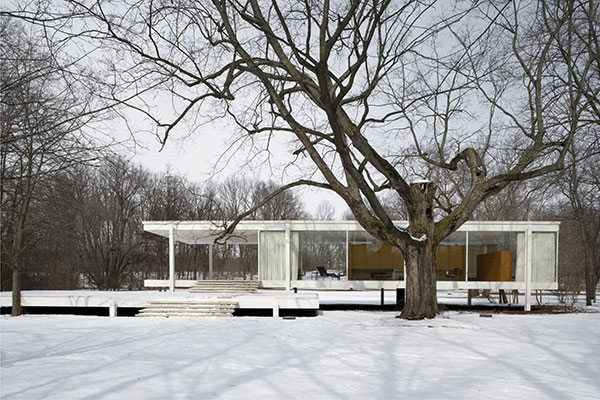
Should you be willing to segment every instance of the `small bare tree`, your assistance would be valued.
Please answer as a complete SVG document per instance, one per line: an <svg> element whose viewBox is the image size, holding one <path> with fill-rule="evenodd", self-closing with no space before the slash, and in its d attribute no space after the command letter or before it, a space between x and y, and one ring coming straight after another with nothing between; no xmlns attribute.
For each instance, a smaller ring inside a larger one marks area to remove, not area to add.
<svg viewBox="0 0 600 400"><path fill-rule="evenodd" d="M335 209L332 203L331 203L325 199L318 204L313 217L316 220L333 220L335 216Z"/></svg>
<svg viewBox="0 0 600 400"><path fill-rule="evenodd" d="M148 180L148 172L118 157L111 157L97 169L80 170L81 176L77 177L81 184L79 192L75 194L73 203L77 210L77 222L76 231L78 239L78 248L82 271L93 286L101 290L116 290L121 289L131 273L142 243L142 212L143 190Z"/></svg>

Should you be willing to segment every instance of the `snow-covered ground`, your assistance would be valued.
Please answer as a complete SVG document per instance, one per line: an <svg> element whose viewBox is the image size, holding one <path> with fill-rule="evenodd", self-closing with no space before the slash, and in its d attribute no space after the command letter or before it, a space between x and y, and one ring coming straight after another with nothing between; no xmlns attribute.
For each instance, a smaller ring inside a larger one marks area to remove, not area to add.
<svg viewBox="0 0 600 400"><path fill-rule="evenodd" d="M586 313L536 315L494 314L492 318L483 318L477 313L446 312L434 320L408 321L396 319L393 312L327 311L316 317L291 319L245 317L224 319L118 318L49 315L0 318L1 369L0 394L1 399L201 399L212 398L235 399L305 399L490 398L599 398L600 391L600 306L593 306Z"/></svg>

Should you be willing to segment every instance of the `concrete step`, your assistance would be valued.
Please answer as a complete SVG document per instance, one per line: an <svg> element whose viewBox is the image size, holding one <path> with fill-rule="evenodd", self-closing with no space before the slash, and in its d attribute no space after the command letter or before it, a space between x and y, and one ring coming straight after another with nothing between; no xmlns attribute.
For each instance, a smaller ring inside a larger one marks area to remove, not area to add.
<svg viewBox="0 0 600 400"><path fill-rule="evenodd" d="M248 289L230 288L222 287L224 288L195 288L189 289L188 293L240 293L244 294L249 293L256 293L256 290Z"/></svg>
<svg viewBox="0 0 600 400"><path fill-rule="evenodd" d="M222 284L243 284L256 285L260 285L260 281L256 280L197 280L194 282L201 283Z"/></svg>
<svg viewBox="0 0 600 400"><path fill-rule="evenodd" d="M192 300L188 299L174 300L169 301L159 300L151 301L135 316L146 317L154 316L165 317L222 317L231 317L233 314L238 303L236 301L225 299L221 300L211 299L196 299Z"/></svg>
<svg viewBox="0 0 600 400"><path fill-rule="evenodd" d="M150 306L174 306L183 307L206 306L212 306L216 307L221 306L229 306L236 307L238 303L237 301L226 301L222 302L209 300L209 301L198 300L198 301L191 302L187 301L183 302L173 301L151 301L147 303Z"/></svg>
<svg viewBox="0 0 600 400"><path fill-rule="evenodd" d="M221 285L217 286L199 285L195 285L197 286L193 286L189 289L208 290L235 290L246 291L251 290L256 292L257 288L248 286L249 287L235 286L229 286Z"/></svg>
<svg viewBox="0 0 600 400"><path fill-rule="evenodd" d="M234 308L222 309L201 309L167 308L161 308L150 307L142 309L140 313L169 313L196 314L212 314L231 313L236 310Z"/></svg>
<svg viewBox="0 0 600 400"><path fill-rule="evenodd" d="M213 280L204 280L200 281L196 281L193 287L188 291L191 293L255 293L260 285L260 281L235 281Z"/></svg>
<svg viewBox="0 0 600 400"><path fill-rule="evenodd" d="M257 288L252 286L237 286L229 285L231 286L223 285L195 285L190 288L193 289L212 289L221 290L225 289L232 290L257 290Z"/></svg>
<svg viewBox="0 0 600 400"><path fill-rule="evenodd" d="M231 290L246 291L250 290L255 291L258 289L253 287L230 286L221 285L217 286L215 286L201 285L191 286L190 290L194 289L201 290Z"/></svg>
<svg viewBox="0 0 600 400"><path fill-rule="evenodd" d="M187 307L167 306L163 306L157 305L155 306L145 307L141 310L148 311L164 311L166 312L174 310L181 310L181 312L206 312L223 311L227 312L231 311L235 311L235 306L221 307L212 307L208 306L204 307L201 306L197 307Z"/></svg>
<svg viewBox="0 0 600 400"><path fill-rule="evenodd" d="M172 312L174 313L141 313L136 315L136 317L167 317L165 318L174 317L199 317L208 318L212 317L227 318L233 317L232 313L226 313L200 314L178 313Z"/></svg>
<svg viewBox="0 0 600 400"><path fill-rule="evenodd" d="M256 287L260 286L260 281L226 281L220 280L222 281L208 280L198 280L193 282L195 283L193 284L202 285L225 285L227 286L234 285L241 286L239 285L252 286L256 286Z"/></svg>
<svg viewBox="0 0 600 400"><path fill-rule="evenodd" d="M221 286L217 288L215 287L194 287L189 290L190 292L203 293L201 292L214 293L246 293L250 292L252 293L256 293L256 289L250 288L245 288Z"/></svg>

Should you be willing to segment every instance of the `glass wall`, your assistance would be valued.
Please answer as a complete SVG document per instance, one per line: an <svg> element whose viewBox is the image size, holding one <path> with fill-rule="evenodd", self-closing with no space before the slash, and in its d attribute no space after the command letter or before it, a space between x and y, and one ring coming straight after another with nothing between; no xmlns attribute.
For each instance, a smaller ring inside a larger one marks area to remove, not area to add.
<svg viewBox="0 0 600 400"><path fill-rule="evenodd" d="M355 231L349 233L348 263L349 273L349 279L354 280L404 280L404 259L399 249L375 239L370 235L365 232Z"/></svg>
<svg viewBox="0 0 600 400"><path fill-rule="evenodd" d="M298 276L294 275L292 279L306 280L329 279L347 279L346 268L346 231L302 231L296 232L299 236Z"/></svg>
<svg viewBox="0 0 600 400"><path fill-rule="evenodd" d="M235 280L241 279L246 280L258 280L258 274L257 256L258 248L256 244L235 244L231 245L215 245L213 252L213 260L214 262L212 279ZM209 279L208 252L208 248L205 261L203 259L204 269L203 279ZM176 264L176 268L180 268L180 265L177 259ZM205 247L203 246L194 246L197 247ZM180 278L183 279L191 279L189 278Z"/></svg>
<svg viewBox="0 0 600 400"><path fill-rule="evenodd" d="M438 281L454 281L465 280L466 274L466 232L454 232L442 241L438 247L436 254L436 277Z"/></svg>
<svg viewBox="0 0 600 400"><path fill-rule="evenodd" d="M290 232L290 280L319 280L323 279L342 280L404 280L404 259L399 249L380 241L363 231L294 231ZM436 255L437 281L456 281L525 282L526 232L482 231L458 231L443 240L438 247ZM259 274L261 280L286 280L286 231L261 231L259 237ZM556 260L557 236L555 232L532 232L532 282L556 282Z"/></svg>
<svg viewBox="0 0 600 400"><path fill-rule="evenodd" d="M525 277L525 264L526 238L525 233L513 232L486 232L468 231L468 280L479 281L524 281Z"/></svg>

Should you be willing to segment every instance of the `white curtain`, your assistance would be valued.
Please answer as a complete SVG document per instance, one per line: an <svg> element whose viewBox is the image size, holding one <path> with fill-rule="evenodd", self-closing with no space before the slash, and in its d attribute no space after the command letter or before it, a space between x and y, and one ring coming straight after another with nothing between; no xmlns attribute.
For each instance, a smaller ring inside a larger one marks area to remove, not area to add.
<svg viewBox="0 0 600 400"><path fill-rule="evenodd" d="M298 280L299 258L299 232L291 232L290 243L290 253L291 261L290 259L291 271L290 276L292 280Z"/></svg>
<svg viewBox="0 0 600 400"><path fill-rule="evenodd" d="M260 234L260 252L259 275L261 280L286 280L286 236L285 231L262 231ZM298 232L291 232L290 243L291 279L296 281L298 273L298 264L299 236Z"/></svg>
<svg viewBox="0 0 600 400"><path fill-rule="evenodd" d="M534 232L532 235L532 282L556 282L555 273L556 267L555 263L556 259L556 234L551 232L549 233Z"/></svg>
<svg viewBox="0 0 600 400"><path fill-rule="evenodd" d="M517 250L515 266L515 281L520 282L525 282L526 251L526 232L517 233Z"/></svg>

